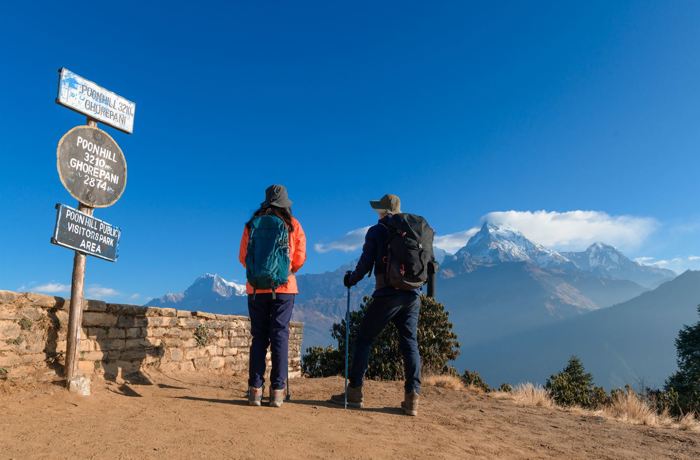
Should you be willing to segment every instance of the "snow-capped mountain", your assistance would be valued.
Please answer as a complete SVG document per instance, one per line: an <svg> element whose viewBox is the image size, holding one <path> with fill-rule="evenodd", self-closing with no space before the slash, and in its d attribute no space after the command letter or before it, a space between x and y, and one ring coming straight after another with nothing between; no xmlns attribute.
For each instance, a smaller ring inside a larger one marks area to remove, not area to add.
<svg viewBox="0 0 700 460"><path fill-rule="evenodd" d="M466 245L453 256L446 257L443 267L443 275L448 278L464 272L471 272L478 267L495 265L506 262L526 262L542 268L561 270L571 270L577 268L571 261L556 251L547 248L531 241L517 230L485 223L477 233L470 238Z"/></svg>
<svg viewBox="0 0 700 460"><path fill-rule="evenodd" d="M599 276L612 279L621 279L630 280L649 288L654 288L666 281L673 279L676 275L673 271L649 266L642 265L628 258L614 247L603 243L595 243L582 252L569 252L561 254L569 259L581 270L593 273Z"/></svg>
<svg viewBox="0 0 700 460"><path fill-rule="evenodd" d="M449 310L461 343L466 346L569 318L626 301L642 293L663 277L673 278L673 272L642 266L632 261L610 246L597 244L580 253L561 253L530 241L521 233L513 229L486 224L454 255L446 255L441 267L441 278L437 284L437 297ZM297 279L300 292L296 300L293 319L305 322L305 346L330 344L330 327L344 316L347 291L342 282L344 272L356 264L350 263L330 272L313 274L300 274ZM169 294L150 301L149 305L232 314L247 314L247 299L244 285L227 281L217 275L207 274L198 278L182 294ZM374 279L366 278L352 289L352 306L357 309L362 298L373 293Z"/></svg>
<svg viewBox="0 0 700 460"><path fill-rule="evenodd" d="M170 293L158 298L150 300L147 305L151 306L179 308L193 310L199 309L221 313L236 314L247 313L247 301L245 285L226 280L217 274L208 273L199 277L182 293Z"/></svg>

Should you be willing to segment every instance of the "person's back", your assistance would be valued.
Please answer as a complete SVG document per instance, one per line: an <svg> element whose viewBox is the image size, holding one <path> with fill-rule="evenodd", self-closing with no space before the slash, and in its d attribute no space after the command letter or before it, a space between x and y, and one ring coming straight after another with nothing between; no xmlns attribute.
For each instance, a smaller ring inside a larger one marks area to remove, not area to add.
<svg viewBox="0 0 700 460"><path fill-rule="evenodd" d="M344 285L349 288L356 284L374 269L375 283L375 290L361 323L354 351L348 391L348 405L361 408L363 404L362 386L369 359L369 354L372 343L390 321L394 323L399 332L400 348L404 360L405 376L405 399L402 406L407 415L416 415L421 380L420 375L420 358L417 339L417 329L420 307L419 288L410 288L404 283L399 288L391 284L387 277L388 269L392 265L389 243L394 236L390 232L395 231L392 217L401 214L400 199L394 195L385 195L381 200L369 202L379 215L379 222L368 229L360 258L355 269L346 273L344 279ZM331 396L331 401L338 404L345 404L345 394ZM430 240L429 256L432 260L432 233ZM400 237L407 236L401 233Z"/></svg>
<svg viewBox="0 0 700 460"><path fill-rule="evenodd" d="M288 199L286 189L280 185L272 185L266 191L266 199L244 228L239 251L239 261L246 268L248 301L252 340L249 359L249 384L248 397L250 405L260 406L262 400L267 349L271 347L272 361L270 392L270 404L278 408L284 400L284 391L287 387L289 325L298 288L295 273L304 265L306 254L306 238L301 224L291 214L292 201Z"/></svg>

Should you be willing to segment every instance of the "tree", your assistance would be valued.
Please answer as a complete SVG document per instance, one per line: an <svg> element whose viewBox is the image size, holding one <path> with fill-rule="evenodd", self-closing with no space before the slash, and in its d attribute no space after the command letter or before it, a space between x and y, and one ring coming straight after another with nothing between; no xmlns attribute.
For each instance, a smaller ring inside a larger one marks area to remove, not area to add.
<svg viewBox="0 0 700 460"><path fill-rule="evenodd" d="M605 391L600 387L593 386L593 378L591 374L586 372L584 366L576 356L572 356L569 360L567 365L560 373L552 375L546 382L545 386L552 398L558 405L565 406L570 406L577 405L586 408L594 408L606 402Z"/></svg>
<svg viewBox="0 0 700 460"><path fill-rule="evenodd" d="M421 307L418 325L418 341L423 374L445 373L450 371L449 363L459 355L459 345L456 334L452 330L452 325L449 320L449 316L443 305L432 298L421 296ZM398 380L405 378L402 357L400 352L398 330L390 323L375 340L371 350L369 364L366 376L371 379ZM308 348L301 363L305 374L311 377L321 377L343 373L345 349L345 333L346 323L344 319L339 323L335 323L331 330L332 337L337 341L337 348L329 347L325 349L318 347ZM351 349L357 338L362 319L373 298L366 297L358 311L350 312L350 339Z"/></svg>
<svg viewBox="0 0 700 460"><path fill-rule="evenodd" d="M465 370L465 371L462 377L462 380L466 386L470 386L478 388L485 392L490 392L491 389L486 382L485 382L477 371L473 371Z"/></svg>
<svg viewBox="0 0 700 460"><path fill-rule="evenodd" d="M665 387L667 392L671 392L677 399L677 404L673 409L675 413L682 414L693 412L700 415L700 321L692 326L686 326L680 331L676 340L678 371L667 380ZM697 311L700 315L700 305Z"/></svg>

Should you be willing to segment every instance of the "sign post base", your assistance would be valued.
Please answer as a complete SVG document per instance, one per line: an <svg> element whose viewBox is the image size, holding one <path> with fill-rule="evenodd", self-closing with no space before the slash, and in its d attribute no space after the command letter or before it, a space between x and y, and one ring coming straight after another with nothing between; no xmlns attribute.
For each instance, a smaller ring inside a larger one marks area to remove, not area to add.
<svg viewBox="0 0 700 460"><path fill-rule="evenodd" d="M89 377L82 375L73 378L67 381L68 387L69 392L83 396L90 396L91 392L91 381Z"/></svg>

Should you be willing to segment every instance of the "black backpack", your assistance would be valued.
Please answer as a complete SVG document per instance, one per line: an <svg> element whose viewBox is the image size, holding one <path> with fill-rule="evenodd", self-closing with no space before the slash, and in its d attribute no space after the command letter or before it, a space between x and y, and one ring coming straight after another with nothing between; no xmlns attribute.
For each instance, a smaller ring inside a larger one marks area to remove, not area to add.
<svg viewBox="0 0 700 460"><path fill-rule="evenodd" d="M410 214L397 214L388 217L383 224L388 229L388 246L385 277L387 283L394 288L404 290L412 290L421 288L428 280L434 261L433 248L434 231L423 217Z"/></svg>

